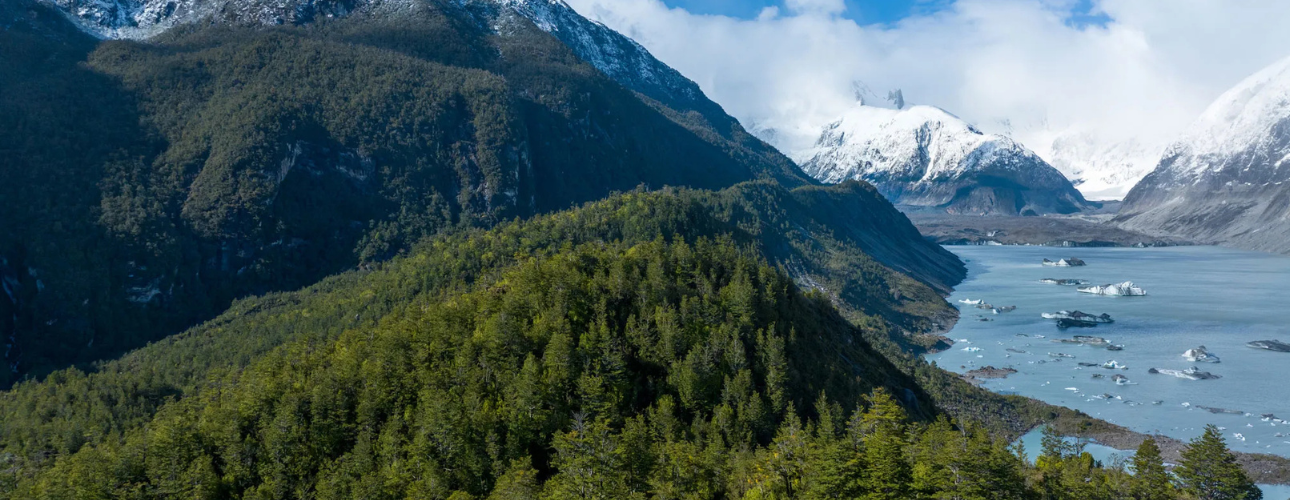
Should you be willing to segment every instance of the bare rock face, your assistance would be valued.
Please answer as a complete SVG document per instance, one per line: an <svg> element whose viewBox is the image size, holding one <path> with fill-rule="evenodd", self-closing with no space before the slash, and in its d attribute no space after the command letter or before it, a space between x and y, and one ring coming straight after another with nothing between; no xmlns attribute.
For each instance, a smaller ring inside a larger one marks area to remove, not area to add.
<svg viewBox="0 0 1290 500"><path fill-rule="evenodd" d="M1005 378L1012 374L1017 373L1017 370L1008 367L998 368L991 366L987 366L971 370L965 373L965 377L971 381L978 382L984 379L1000 379Z"/></svg>
<svg viewBox="0 0 1290 500"><path fill-rule="evenodd" d="M938 108L927 106L914 106L898 110L858 104L826 128L813 149L804 154L803 170L821 182L834 183L849 179L860 179L872 183L895 204L965 215L1034 215L1075 213L1098 205L1087 201L1061 173L1025 147L1007 137L982 133L957 117Z"/></svg>
<svg viewBox="0 0 1290 500"><path fill-rule="evenodd" d="M1115 223L1127 229L1161 235L1173 235L1204 243L1223 244L1242 248L1283 253L1290 252L1290 183L1290 119L1290 61L1289 57L1249 77L1218 98L1191 127L1187 134L1168 148L1156 169L1142 180L1127 196Z"/></svg>

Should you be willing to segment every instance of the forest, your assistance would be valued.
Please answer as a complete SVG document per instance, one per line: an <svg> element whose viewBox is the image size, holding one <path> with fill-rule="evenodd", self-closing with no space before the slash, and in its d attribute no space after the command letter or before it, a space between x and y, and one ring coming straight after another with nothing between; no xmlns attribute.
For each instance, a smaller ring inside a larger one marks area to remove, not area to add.
<svg viewBox="0 0 1290 500"><path fill-rule="evenodd" d="M868 183L817 184L704 97L691 110L635 93L609 79L529 21L479 18L455 2L427 0L397 19L358 15L309 25L250 28L233 24L181 27L146 42L97 40L78 31L60 14L28 0L0 2L0 243L0 325L8 370L0 370L0 498L510 498L1257 499L1257 492L1216 430L1199 437L1171 470L1148 439L1132 462L1100 463L1051 429L1040 451L1011 446L1012 439L1046 421L1066 432L1105 424L1068 409L983 390L919 358L958 317L943 295L966 276L963 262L929 241Z"/></svg>
<svg viewBox="0 0 1290 500"><path fill-rule="evenodd" d="M203 393L166 405L141 427L59 458L47 469L9 481L17 498L759 498L1051 498L1055 499L1262 498L1214 427L1195 440L1171 478L1153 441L1145 441L1131 463L1103 464L1050 431L1032 467L1025 450L920 406L900 380L870 369L883 363L857 330L818 292L801 292L786 275L731 238L667 242L662 239L637 245L593 241L521 261L487 284L408 303L369 327L351 328L331 342L297 341L280 346L240 371L209 380Z"/></svg>

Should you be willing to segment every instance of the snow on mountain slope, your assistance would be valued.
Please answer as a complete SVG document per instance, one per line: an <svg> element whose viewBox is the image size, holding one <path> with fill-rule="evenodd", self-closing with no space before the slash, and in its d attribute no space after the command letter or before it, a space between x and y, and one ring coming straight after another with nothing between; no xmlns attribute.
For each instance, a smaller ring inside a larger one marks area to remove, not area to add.
<svg viewBox="0 0 1290 500"><path fill-rule="evenodd" d="M804 153L803 170L821 182L834 183L849 179L862 179L872 183L893 202L901 205L938 208L950 213L985 215L1029 215L1076 212L1088 207L1088 203L1063 175L1031 151L1007 137L985 134L946 111L931 106L914 106L903 109L886 109L858 103L826 128L812 150Z"/></svg>
<svg viewBox="0 0 1290 500"><path fill-rule="evenodd" d="M360 9L396 11L410 7L420 0L39 0L59 8L84 30L100 38L119 39L147 39L177 26L205 21L259 25L306 24L319 19L345 16ZM599 23L581 16L562 0L446 0L460 7L489 10L496 14L503 9L513 11L564 42L580 57L626 87L679 110L695 109L708 116L721 109L706 98L696 84L654 57L639 44Z"/></svg>
<svg viewBox="0 0 1290 500"><path fill-rule="evenodd" d="M1158 166L1129 193L1116 220L1126 228L1181 236L1198 241L1228 244L1246 248L1290 253L1290 158L1290 58L1285 58L1250 76L1213 102L1181 138L1167 149Z"/></svg>
<svg viewBox="0 0 1290 500"><path fill-rule="evenodd" d="M1121 200L1133 186L1152 170L1159 159L1165 145L1145 142L1136 139L1112 140L1094 133L1069 130L1057 134L1048 144L1047 148L1037 148L1037 153L1065 175L1084 196L1091 200Z"/></svg>
<svg viewBox="0 0 1290 500"><path fill-rule="evenodd" d="M464 2L486 3L491 2L514 10L566 44L580 57L622 85L679 110L716 107L702 92L697 84L657 59L635 41L599 23L583 17L562 0L464 0Z"/></svg>

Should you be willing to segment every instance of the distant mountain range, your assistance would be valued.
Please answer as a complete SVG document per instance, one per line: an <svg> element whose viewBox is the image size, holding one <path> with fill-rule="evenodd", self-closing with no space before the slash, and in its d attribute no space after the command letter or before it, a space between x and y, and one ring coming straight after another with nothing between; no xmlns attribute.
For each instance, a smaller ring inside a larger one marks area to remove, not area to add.
<svg viewBox="0 0 1290 500"><path fill-rule="evenodd" d="M978 215L1018 215L1069 214L1093 207L1061 173L1025 147L1008 137L983 133L957 117L939 108L918 105L902 109L891 109L858 103L825 129L813 149L800 154L805 172L822 182L833 183L848 179L861 179L872 183L897 205L940 210L953 214Z"/></svg>
<svg viewBox="0 0 1290 500"><path fill-rule="evenodd" d="M1290 75L1290 57L1275 63L1247 78L1219 97L1190 127L1187 133L1168 148L1156 168L1131 190L1115 220L1120 226L1134 230L1181 236L1194 241L1217 243L1250 249L1290 253Z"/></svg>

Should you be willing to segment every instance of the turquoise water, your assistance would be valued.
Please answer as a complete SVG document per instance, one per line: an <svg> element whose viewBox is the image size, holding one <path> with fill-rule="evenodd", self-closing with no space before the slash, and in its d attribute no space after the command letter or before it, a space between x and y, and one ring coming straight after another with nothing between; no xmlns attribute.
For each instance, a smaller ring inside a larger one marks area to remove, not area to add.
<svg viewBox="0 0 1290 500"><path fill-rule="evenodd" d="M1290 354L1248 348L1248 341L1274 339L1290 342L1290 302L1285 291L1290 283L1290 257L1211 247L1076 249L1037 247L948 247L968 264L969 276L949 299L962 310L962 318L948 335L957 341L952 349L927 357L942 367L960 373L979 366L1011 367L1019 371L1006 379L986 381L984 388L1023 395L1072 408L1137 431L1158 433L1186 440L1199 435L1205 423L1220 426L1232 449L1290 456L1290 425L1261 419L1263 413L1290 420ZM1148 291L1146 297L1106 297L1079 293L1072 287L1042 284L1040 278L1081 278L1100 284L1131 280ZM1111 315L1116 323L1062 331L1039 314L1064 309ZM1150 368L1183 369L1194 365L1223 377L1216 380L1189 380L1146 372ZM1050 342L1075 335L1095 335L1125 346L1123 351ZM1186 350L1201 345L1223 360L1217 364L1187 362L1181 355ZM1017 311L995 315L958 302L963 298L982 299L996 306L1017 305ZM1088 263L1086 267L1058 268L1041 266L1042 258L1080 257ZM1103 363L1112 360L1128 367L1127 371L1078 366L1079 362ZM1240 414L1214 414L1196 406L1236 410ZM1110 379L1115 373L1127 376L1132 384L1119 386ZM1074 358L1052 358L1049 353L1066 353Z"/></svg>

